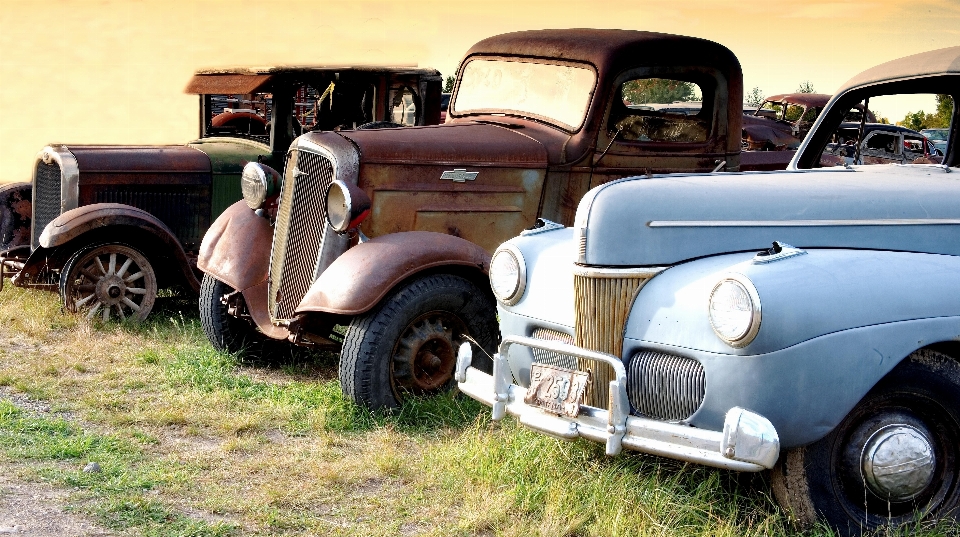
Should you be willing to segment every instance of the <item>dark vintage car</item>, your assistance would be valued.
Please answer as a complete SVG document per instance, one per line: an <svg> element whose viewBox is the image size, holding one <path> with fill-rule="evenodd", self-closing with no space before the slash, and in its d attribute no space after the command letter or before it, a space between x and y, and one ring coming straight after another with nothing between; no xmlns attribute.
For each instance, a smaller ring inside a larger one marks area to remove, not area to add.
<svg viewBox="0 0 960 537"><path fill-rule="evenodd" d="M824 108L786 171L744 174L687 174L629 178L595 187L582 198L573 225L527 230L500 246L491 260L490 281L497 298L502 341L491 372L472 366L470 345L461 346L456 373L461 391L491 407L494 421L513 414L524 427L555 437L600 442L610 456L629 450L742 472L769 471L772 496L804 527L823 520L843 536L905 535L940 521L940 535L955 535L960 521L960 144L960 107L954 105L942 164L916 162L819 167L824 148L853 129L840 126L854 105L880 97L922 94L960 96L960 47L950 47L891 61L860 73L845 84ZM891 137L895 149L915 140L894 126L879 126L863 138Z"/></svg>
<svg viewBox="0 0 960 537"><path fill-rule="evenodd" d="M742 138L745 149L758 151L783 150L796 150L818 116L830 99L831 95L808 93L794 93L771 96L752 114L746 114L743 119ZM863 105L857 105L846 115L849 121L859 121ZM867 121L876 121L874 115L868 111Z"/></svg>
<svg viewBox="0 0 960 537"><path fill-rule="evenodd" d="M939 163L945 154L921 133L901 126L876 123L865 123L862 127L862 141L858 148L857 140L861 139L859 123L846 122L841 124L837 131L826 146L821 157L820 165L824 167L840 165L863 164L886 164Z"/></svg>
<svg viewBox="0 0 960 537"><path fill-rule="evenodd" d="M299 345L341 346L331 332L339 325L345 328L340 360L340 379L345 395L369 407L394 407L408 394L427 394L451 388L455 348L470 337L491 352L498 338L493 297L486 279L491 254L499 243L544 218L570 225L580 198L592 187L629 175L786 167L787 159L754 160L777 152L741 153L742 76L738 60L729 49L707 40L656 33L614 30L547 30L506 34L485 39L472 47L460 66L445 124L431 127L373 131L312 132L297 138L288 151L277 215L258 210L270 201L264 194L271 172L252 162L245 171L245 201L228 208L205 235L198 265L205 273L199 308L212 344L227 351L250 350L250 341L262 338L288 339ZM679 96L702 96L702 104L695 113L658 108Z"/></svg>
<svg viewBox="0 0 960 537"><path fill-rule="evenodd" d="M143 320L150 312L159 288L178 286L199 293L201 275L195 267L201 240L213 220L241 197L241 170L249 161L280 168L291 140L305 132L439 123L441 78L433 69L360 67L282 67L266 69L234 69L199 71L185 90L200 95L200 139L180 146L94 146L51 144L38 153L32 184L11 185L0 191L3 275L13 275L14 285L58 291L67 310L85 310L88 317ZM275 200L277 192L267 192Z"/></svg>

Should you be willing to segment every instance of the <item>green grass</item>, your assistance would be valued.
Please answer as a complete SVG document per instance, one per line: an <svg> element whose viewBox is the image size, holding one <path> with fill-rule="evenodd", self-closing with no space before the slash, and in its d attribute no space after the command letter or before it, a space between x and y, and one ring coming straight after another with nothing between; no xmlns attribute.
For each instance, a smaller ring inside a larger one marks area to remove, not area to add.
<svg viewBox="0 0 960 537"><path fill-rule="evenodd" d="M584 441L563 442L528 431L509 418L492 424L488 409L461 395L411 401L395 412L370 412L345 399L336 380L336 356L321 355L312 361L254 365L210 348L188 301L170 300L143 326L92 325L60 312L53 295L8 288L0 296L0 320L9 320L0 331L0 384L49 403L58 414L34 415L0 400L0 461L15 466L25 479L46 480L71 492L70 505L111 528L153 536L206 535L268 535L607 536L758 536L832 535L824 526L799 534L772 499L763 475L739 474L632 453L609 459L600 445ZM884 535L958 535L956 528L945 525L880 533ZM103 472L86 474L80 471L88 461L98 461Z"/></svg>

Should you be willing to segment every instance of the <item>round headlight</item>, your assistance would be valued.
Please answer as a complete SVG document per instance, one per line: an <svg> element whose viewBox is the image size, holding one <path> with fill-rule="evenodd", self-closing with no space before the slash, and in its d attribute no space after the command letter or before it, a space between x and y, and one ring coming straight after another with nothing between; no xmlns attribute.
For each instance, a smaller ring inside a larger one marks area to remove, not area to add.
<svg viewBox="0 0 960 537"><path fill-rule="evenodd" d="M241 177L241 188L243 199L250 208L256 210L261 208L266 200L269 186L268 181L268 176L264 169L257 162L250 162L244 166Z"/></svg>
<svg viewBox="0 0 960 537"><path fill-rule="evenodd" d="M745 277L741 275L730 275L723 279L714 287L709 299L709 319L712 327L716 334L729 345L735 348L742 348L749 344L756 336L759 330L761 318L760 301L756 290L752 283Z"/></svg>
<svg viewBox="0 0 960 537"><path fill-rule="evenodd" d="M371 202L365 192L356 185L339 180L334 180L328 188L326 195L326 215L329 225L338 233L344 233L358 226L370 214Z"/></svg>
<svg viewBox="0 0 960 537"><path fill-rule="evenodd" d="M511 245L505 245L496 251L491 261L489 274L492 289L497 299L506 305L512 305L518 302L523 293L526 279L525 269L523 258L518 249Z"/></svg>

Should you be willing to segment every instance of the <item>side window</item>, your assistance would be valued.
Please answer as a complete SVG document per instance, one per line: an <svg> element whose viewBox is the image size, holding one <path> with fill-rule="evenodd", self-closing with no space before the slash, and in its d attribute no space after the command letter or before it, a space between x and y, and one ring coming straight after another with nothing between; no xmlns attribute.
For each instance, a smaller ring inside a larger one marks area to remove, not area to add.
<svg viewBox="0 0 960 537"><path fill-rule="evenodd" d="M874 132L867 136L865 142L865 149L885 152L893 154L897 152L899 138L896 134L881 132Z"/></svg>
<svg viewBox="0 0 960 537"><path fill-rule="evenodd" d="M619 132L617 140L644 142L704 142L709 138L712 118L712 108L703 106L701 86L692 82L661 78L644 77L626 81L618 89L618 97L613 104L607 130L612 135Z"/></svg>
<svg viewBox="0 0 960 537"><path fill-rule="evenodd" d="M419 101L411 88L407 87L392 91L392 102L391 121L404 126L415 126L419 112L418 107Z"/></svg>

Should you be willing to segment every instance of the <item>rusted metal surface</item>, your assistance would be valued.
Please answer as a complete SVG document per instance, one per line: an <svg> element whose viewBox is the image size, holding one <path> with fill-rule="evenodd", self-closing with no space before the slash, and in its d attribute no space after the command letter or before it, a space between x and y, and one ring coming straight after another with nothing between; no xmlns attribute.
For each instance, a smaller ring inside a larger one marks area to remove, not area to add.
<svg viewBox="0 0 960 537"><path fill-rule="evenodd" d="M831 95L806 93L791 93L767 97L764 104L771 103L779 104L783 107L795 106L802 109L795 120L784 120L763 116L763 112L772 112L772 110L760 108L754 115L745 115L743 119L742 136L746 148L750 150L784 150L795 151L811 127L817 116L830 100ZM867 111L868 121L875 121L874 113ZM854 107L862 113L865 109L860 103ZM783 169L781 168L765 168L769 169Z"/></svg>
<svg viewBox="0 0 960 537"><path fill-rule="evenodd" d="M393 288L400 282L419 272L440 266L456 266L467 267L480 273L487 273L490 257L485 250L473 243L450 235L428 232L409 232L385 235L355 246L342 255L316 280L299 305L297 312L321 312L348 315L356 315L366 312L375 305Z"/></svg>
<svg viewBox="0 0 960 537"><path fill-rule="evenodd" d="M790 93L788 94L780 94L764 98L765 101L786 104L794 104L803 107L824 107L829 101L831 95L812 93Z"/></svg>
<svg viewBox="0 0 960 537"><path fill-rule="evenodd" d="M236 290L242 291L259 284L266 282L273 231L267 219L256 215L243 201L239 201L228 208L210 227L203 239L197 263L199 269L225 283ZM248 301L247 307L252 312L256 309ZM264 313L266 306L266 293L264 289Z"/></svg>
<svg viewBox="0 0 960 537"><path fill-rule="evenodd" d="M785 169L796 152L795 150L786 150L782 151L745 151L740 154L740 165L739 169L742 171L768 171Z"/></svg>
<svg viewBox="0 0 960 537"><path fill-rule="evenodd" d="M0 252L30 244L32 216L32 192L33 188L31 183L22 182L3 185L0 189Z"/></svg>
<svg viewBox="0 0 960 537"><path fill-rule="evenodd" d="M267 280L262 282L247 288L241 292L246 303L248 313L258 328L266 335L274 339L286 339L291 335L287 328L274 325L269 314L267 302L268 284Z"/></svg>
<svg viewBox="0 0 960 537"><path fill-rule="evenodd" d="M364 163L377 164L395 164L428 163L440 165L501 166L507 165L524 168L544 168L547 164L546 151L542 144L522 131L510 129L495 125L470 122L439 125L426 128L408 129L366 130L344 131L342 134L356 143L360 149Z"/></svg>
<svg viewBox="0 0 960 537"><path fill-rule="evenodd" d="M52 260L51 253L60 250L72 252L76 251L71 242L84 237L105 241L115 240L121 243L126 235L123 230L135 230L134 236L140 236L140 232L154 239L153 244L140 246L148 257L159 255L165 258L171 258L179 266L182 278L186 284L195 290L199 291L199 281L192 269L192 264L172 231L160 220L148 212L128 205L111 203L86 205L64 213L49 224L40 236L40 245L44 251L41 256L37 253L40 249L34 251L31 255L29 265L37 256ZM59 270L63 264L47 262L43 263L47 270ZM108 234L92 235L93 232L108 230ZM162 247L159 251L154 247Z"/></svg>
<svg viewBox="0 0 960 537"><path fill-rule="evenodd" d="M85 175L89 172L104 173L194 173L199 174L210 173L211 169L210 159L202 152L189 146L125 146L71 145L68 150L75 155L80 169Z"/></svg>

